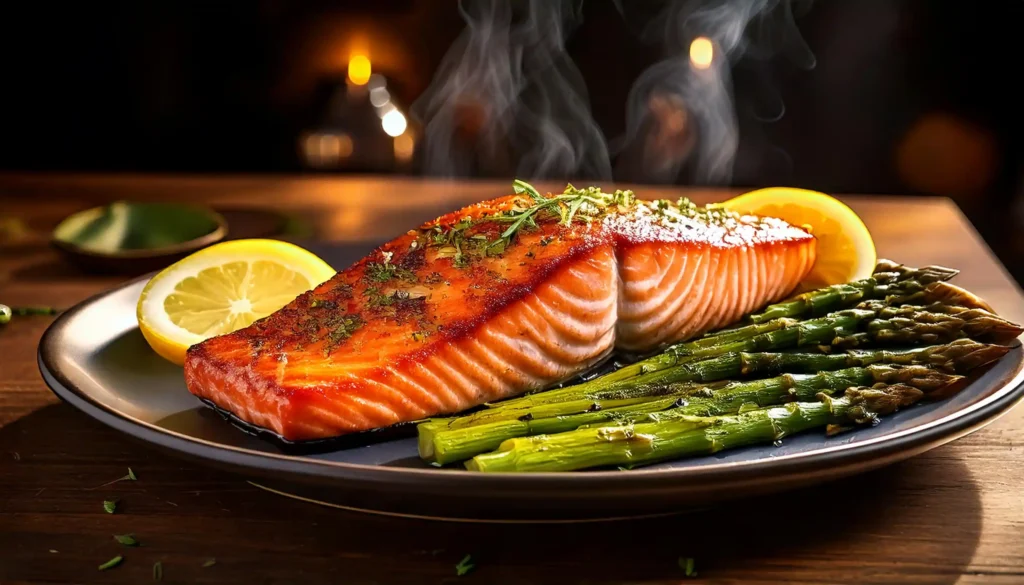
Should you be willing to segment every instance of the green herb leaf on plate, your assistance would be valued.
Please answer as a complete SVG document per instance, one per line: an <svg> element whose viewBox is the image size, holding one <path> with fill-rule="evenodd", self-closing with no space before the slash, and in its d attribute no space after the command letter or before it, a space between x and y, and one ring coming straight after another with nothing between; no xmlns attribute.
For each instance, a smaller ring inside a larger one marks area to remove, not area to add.
<svg viewBox="0 0 1024 585"><path fill-rule="evenodd" d="M462 576L470 572L475 569L475 564L471 555L466 555L455 567L458 576Z"/></svg>
<svg viewBox="0 0 1024 585"><path fill-rule="evenodd" d="M163 575L162 566L162 562L158 561L153 564L153 581L161 581Z"/></svg>
<svg viewBox="0 0 1024 585"><path fill-rule="evenodd" d="M109 514L114 514L117 508L118 500L105 500L103 503L103 507L105 511Z"/></svg>
<svg viewBox="0 0 1024 585"><path fill-rule="evenodd" d="M123 545L132 547L139 546L139 541L135 538L133 534L126 534L122 535L114 535L114 539L118 542Z"/></svg>
<svg viewBox="0 0 1024 585"><path fill-rule="evenodd" d="M688 577L696 577L697 573L695 570L695 562L694 558L688 557L680 557L678 560L679 567L684 570L684 574Z"/></svg>
<svg viewBox="0 0 1024 585"><path fill-rule="evenodd" d="M122 563L123 557L119 555L114 557L106 562L98 566L98 570L102 571L110 569L115 567Z"/></svg>

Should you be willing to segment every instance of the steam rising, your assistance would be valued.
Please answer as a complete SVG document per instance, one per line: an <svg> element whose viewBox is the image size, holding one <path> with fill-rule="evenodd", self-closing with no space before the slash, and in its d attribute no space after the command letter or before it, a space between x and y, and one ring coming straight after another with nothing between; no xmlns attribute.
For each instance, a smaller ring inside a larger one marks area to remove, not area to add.
<svg viewBox="0 0 1024 585"><path fill-rule="evenodd" d="M445 176L514 175L531 179L579 177L598 180L612 179L612 161L604 137L591 116L585 85L579 72L565 51L565 39L581 22L580 2L572 0L464 0L458 5L467 27L446 55L429 88L412 108L424 129L422 165L426 174ZM730 182L739 142L739 128L733 100L732 66L743 55L763 60L782 50L799 66L813 68L815 59L797 32L789 0L668 0L660 13L648 20L641 33L645 41L660 44L665 58L646 69L633 84L627 99L625 135L615 141L615 179L639 182L672 182L683 176L702 185ZM776 110L762 119L782 117L781 99ZM625 5L619 0L618 7L625 17Z"/></svg>
<svg viewBox="0 0 1024 585"><path fill-rule="evenodd" d="M423 124L425 136L423 169L426 174L449 176L477 174L536 178L578 176L600 179L611 179L611 167L605 140L591 116L585 85L577 68L565 52L565 38L580 21L580 4L571 0L530 0L523 2L487 0L460 2L459 7L467 28L447 53L429 88L413 106L413 112Z"/></svg>
<svg viewBox="0 0 1024 585"><path fill-rule="evenodd" d="M754 58L767 59L780 47L785 46L799 66L814 67L814 57L798 35L789 0L722 0L714 2L675 0L644 28L643 36L649 41L660 42L666 57L643 72L631 89L627 102L625 136L618 141L617 177L647 182L671 182L688 173L690 180L702 184L725 184L731 180L739 138L739 131L733 99L732 66L745 52ZM708 40L713 48L711 63L693 60L695 48L701 56Z"/></svg>

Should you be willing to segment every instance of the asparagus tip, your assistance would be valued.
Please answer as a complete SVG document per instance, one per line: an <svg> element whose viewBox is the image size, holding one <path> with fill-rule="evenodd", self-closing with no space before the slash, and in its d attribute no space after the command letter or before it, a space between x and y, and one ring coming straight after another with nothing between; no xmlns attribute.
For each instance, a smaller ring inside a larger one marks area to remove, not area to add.
<svg viewBox="0 0 1024 585"><path fill-rule="evenodd" d="M886 385L881 383L870 387L854 387L846 390L845 395L849 400L851 405L851 418L860 424L869 423L878 416L892 413L899 409L913 404L921 399L925 393L919 389L909 385L900 383Z"/></svg>
<svg viewBox="0 0 1024 585"><path fill-rule="evenodd" d="M876 383L908 386L926 392L932 392L940 390L963 379L963 376L944 373L923 365L869 365L868 369Z"/></svg>
<svg viewBox="0 0 1024 585"><path fill-rule="evenodd" d="M986 338L998 343L1007 343L1024 333L1024 327L996 315L984 309L970 309L960 313L956 316L964 321L964 331L970 338Z"/></svg>
<svg viewBox="0 0 1024 585"><path fill-rule="evenodd" d="M934 282L926 286L924 291L928 299L934 302L939 302L951 305L960 306L975 309L982 309L990 312L995 313L994 309L985 301L973 293L953 284L946 282L941 281Z"/></svg>
<svg viewBox="0 0 1024 585"><path fill-rule="evenodd" d="M982 367L998 360L1008 353L1011 347L1003 345L981 343L967 338L957 340L942 346L937 346L930 356L930 363L938 367L958 373L964 373Z"/></svg>
<svg viewBox="0 0 1024 585"><path fill-rule="evenodd" d="M896 280L912 279L924 284L948 280L959 274L959 270L941 266L931 265L918 268L914 268L886 259L879 259L873 272L875 275L890 274L896 274Z"/></svg>

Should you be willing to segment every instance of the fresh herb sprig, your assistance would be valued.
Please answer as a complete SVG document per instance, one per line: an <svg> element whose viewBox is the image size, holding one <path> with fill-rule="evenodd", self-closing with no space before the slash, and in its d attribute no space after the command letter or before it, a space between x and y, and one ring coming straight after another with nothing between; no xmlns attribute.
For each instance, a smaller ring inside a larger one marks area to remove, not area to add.
<svg viewBox="0 0 1024 585"><path fill-rule="evenodd" d="M605 193L598 187L589 187L585 189L578 189L569 183L561 195L546 197L542 195L531 185L517 178L513 184L513 189L516 194L527 195L535 204L524 209L514 209L490 219L512 223L491 246L500 244L504 247L508 246L517 234L525 227L537 227L535 218L543 212L558 212L561 225L570 225L578 215L588 222L607 208L614 205L631 205L634 201L633 191L616 190L613 194Z"/></svg>
<svg viewBox="0 0 1024 585"><path fill-rule="evenodd" d="M562 194L547 197L541 194L535 187L520 179L516 179L513 184L513 192L518 195L525 195L531 203L525 206L519 205L507 211L474 219L465 218L445 228L438 225L433 226L428 234L428 242L434 246L447 248L446 253L451 256L456 267L466 267L469 263L466 253L472 249L479 250L482 256L494 256L502 254L512 243L521 231L538 227L538 220L546 216L557 218L560 224L568 226L577 219L590 222L610 207L618 205L630 206L635 200L632 191L617 190L613 193L605 193L598 187L578 189L569 183ZM467 235L470 229L485 222L497 222L509 224L494 241L489 241L483 234Z"/></svg>

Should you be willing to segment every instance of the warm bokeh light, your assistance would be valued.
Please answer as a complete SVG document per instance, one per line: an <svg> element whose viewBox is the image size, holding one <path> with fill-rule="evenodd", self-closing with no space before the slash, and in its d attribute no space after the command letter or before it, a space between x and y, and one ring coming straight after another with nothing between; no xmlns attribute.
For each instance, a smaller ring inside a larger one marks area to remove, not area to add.
<svg viewBox="0 0 1024 585"><path fill-rule="evenodd" d="M369 99L372 105L378 108L381 108L390 102L390 95L386 88L382 87L378 87L370 90Z"/></svg>
<svg viewBox="0 0 1024 585"><path fill-rule="evenodd" d="M982 194L995 180L1001 162L998 139L990 129L959 116L943 112L932 112L922 116L909 127L906 133L896 146L895 165L900 177L906 186L920 192L951 197L963 202Z"/></svg>
<svg viewBox="0 0 1024 585"><path fill-rule="evenodd" d="M415 142L410 133L404 133L394 138L394 152L396 160L403 162L407 162L412 159L414 152Z"/></svg>
<svg viewBox="0 0 1024 585"><path fill-rule="evenodd" d="M692 41L689 51L690 60L693 66L698 69L708 69L712 63L714 55L714 48L711 40L706 37L698 37Z"/></svg>
<svg viewBox="0 0 1024 585"><path fill-rule="evenodd" d="M381 121L383 130L389 135L393 137L399 136L406 131L407 123L405 116L396 109L392 109L383 115Z"/></svg>
<svg viewBox="0 0 1024 585"><path fill-rule="evenodd" d="M352 138L347 134L325 134L315 133L306 137L303 147L306 160L311 165L321 167L336 165L341 159L348 158L353 153L354 145Z"/></svg>
<svg viewBox="0 0 1024 585"><path fill-rule="evenodd" d="M350 60L348 66L348 77L353 84L360 85L365 85L370 79L372 71L370 59L364 55L355 55Z"/></svg>

